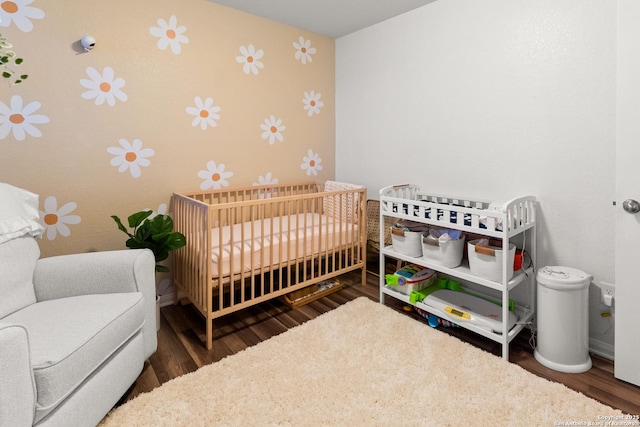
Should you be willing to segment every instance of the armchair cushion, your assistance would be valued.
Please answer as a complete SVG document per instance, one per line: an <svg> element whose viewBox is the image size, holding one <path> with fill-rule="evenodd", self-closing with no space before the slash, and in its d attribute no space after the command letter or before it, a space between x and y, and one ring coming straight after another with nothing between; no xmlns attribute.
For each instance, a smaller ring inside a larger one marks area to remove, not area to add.
<svg viewBox="0 0 640 427"><path fill-rule="evenodd" d="M36 411L36 422L53 409L95 371L118 349L128 342L143 325L145 316L144 299L140 292L110 294L77 296L40 302L31 305L2 319L4 322L22 325L28 331L32 365L37 392ZM144 361L143 346L138 346L140 370Z"/></svg>
<svg viewBox="0 0 640 427"><path fill-rule="evenodd" d="M34 238L29 236L24 236L0 244L0 272L4 272L0 276L0 319L20 309L36 302L33 281L33 276L36 264L40 253L38 245Z"/></svg>
<svg viewBox="0 0 640 427"><path fill-rule="evenodd" d="M145 358L154 353L157 346L155 324L155 259L151 250L122 250L64 255L40 259L36 265L33 282L37 302L88 294L100 294L141 292L145 300L146 312L145 324L143 328L143 333L145 345Z"/></svg>

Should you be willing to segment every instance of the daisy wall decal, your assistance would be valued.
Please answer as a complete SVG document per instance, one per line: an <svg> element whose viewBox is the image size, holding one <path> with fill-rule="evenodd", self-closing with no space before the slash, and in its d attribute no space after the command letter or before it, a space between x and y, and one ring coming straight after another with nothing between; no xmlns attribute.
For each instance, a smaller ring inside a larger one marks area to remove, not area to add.
<svg viewBox="0 0 640 427"><path fill-rule="evenodd" d="M307 155L303 157L303 163L300 165L301 169L306 170L307 177L308 176L312 175L316 176L319 171L323 169L322 165L320 164L322 160L321 159L318 154L309 149Z"/></svg>
<svg viewBox="0 0 640 427"><path fill-rule="evenodd" d="M320 110L324 104L321 100L320 102L321 94L319 93L315 93L312 89L312 91L304 93L304 98L303 100L304 108L307 112L307 114L310 118L313 114L320 114Z"/></svg>
<svg viewBox="0 0 640 427"><path fill-rule="evenodd" d="M264 68L264 64L260 60L264 55L263 49L256 50L252 44L250 44L246 47L241 45L239 49L242 55L236 56L236 62L243 64L243 70L245 74L249 74L258 75L260 69Z"/></svg>
<svg viewBox="0 0 640 427"><path fill-rule="evenodd" d="M27 134L33 137L42 137L42 132L33 125L49 123L49 119L46 115L33 114L41 107L41 103L34 101L23 107L24 102L22 97L18 95L14 95L11 99L9 107L0 101L0 140L6 138L11 131L14 137L18 141L23 141Z"/></svg>
<svg viewBox="0 0 640 427"><path fill-rule="evenodd" d="M191 106L186 108L186 112L194 117L192 124L193 127L200 126L202 130L206 130L208 126L214 127L218 126L216 120L220 120L220 115L218 114L221 108L218 106L213 105L214 100L210 97L208 97L203 101L200 97L196 96L194 99L195 107Z"/></svg>
<svg viewBox="0 0 640 427"><path fill-rule="evenodd" d="M181 45L189 42L188 37L184 35L186 28L185 26L177 26L177 19L175 15L171 15L168 22L163 19L158 19L157 21L158 27L151 27L149 30L152 36L159 38L156 46L161 50L166 50L167 47L170 47L172 52L177 55L181 53Z"/></svg>
<svg viewBox="0 0 640 427"><path fill-rule="evenodd" d="M40 220L46 231L47 240L54 240L59 233L62 237L67 237L72 233L68 225L75 225L81 223L81 217L77 215L70 215L77 207L76 202L70 202L58 208L58 202L55 196L48 196L44 201L44 211L40 211Z"/></svg>
<svg viewBox="0 0 640 427"><path fill-rule="evenodd" d="M253 184L254 186L269 185L273 185L278 183L278 179L273 177L271 172L267 172L265 176L259 176L258 178L258 182L254 182Z"/></svg>
<svg viewBox="0 0 640 427"><path fill-rule="evenodd" d="M261 139L268 139L269 144L273 145L276 139L281 142L283 141L283 137L281 132L285 131L287 127L282 125L282 119L276 119L273 115L269 118L264 120L264 123L260 125L260 126L263 131L261 135Z"/></svg>
<svg viewBox="0 0 640 427"><path fill-rule="evenodd" d="M298 41L293 43L293 45L296 50L295 54L295 58L303 63L301 64L305 64L308 62L312 62L312 55L316 53L316 48L311 47L311 40L306 40L301 36Z"/></svg>
<svg viewBox="0 0 640 427"><path fill-rule="evenodd" d="M8 27L11 23L15 24L17 28L24 32L30 32L33 28L32 19L42 19L45 17L45 13L40 9L29 5L34 2L32 0L0 0L0 27Z"/></svg>
<svg viewBox="0 0 640 427"><path fill-rule="evenodd" d="M141 177L141 167L146 167L150 165L150 161L148 158L155 154L154 150L149 148L142 148L143 142L138 139L134 139L132 144L125 139L119 139L120 147L110 147L106 150L111 154L115 155L110 162L112 166L117 166L119 172L130 171L132 177L137 178Z"/></svg>
<svg viewBox="0 0 640 427"><path fill-rule="evenodd" d="M258 176L258 182L253 183L254 186L273 185L278 184L278 178L273 178L271 172L267 172L265 176ZM270 189L259 189L259 198L263 199L275 197L277 193L277 189L268 188Z"/></svg>
<svg viewBox="0 0 640 427"><path fill-rule="evenodd" d="M114 106L116 99L123 102L127 101L127 95L121 90L125 83L124 78L114 78L114 70L110 67L104 67L102 74L92 67L88 67L86 71L90 79L80 79L81 85L89 90L81 94L82 98L87 99L95 99L95 105L101 105L106 101L109 106Z"/></svg>
<svg viewBox="0 0 640 427"><path fill-rule="evenodd" d="M146 211L150 211L153 213L147 218L150 220L159 215L163 215L172 216L168 214L167 213L167 204L163 203L161 204L160 204L157 210L154 210L150 208L143 209Z"/></svg>
<svg viewBox="0 0 640 427"><path fill-rule="evenodd" d="M229 186L227 179L233 176L233 172L225 172L225 165L221 163L218 165L213 161L208 161L206 170L200 170L197 176L203 180L200 186L200 190L218 189Z"/></svg>

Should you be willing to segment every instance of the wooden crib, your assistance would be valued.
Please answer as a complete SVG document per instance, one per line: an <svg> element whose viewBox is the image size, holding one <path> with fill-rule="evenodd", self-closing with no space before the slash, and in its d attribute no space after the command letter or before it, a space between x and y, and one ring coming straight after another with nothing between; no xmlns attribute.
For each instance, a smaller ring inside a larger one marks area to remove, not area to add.
<svg viewBox="0 0 640 427"><path fill-rule="evenodd" d="M305 183L286 185L272 185L174 194L172 198L175 228L186 236L186 246L174 252L173 270L176 290L182 298L186 296L206 319L206 347L211 350L213 338L213 320L224 315L297 290L356 269L362 269L362 284L366 284L366 188L357 185L328 181L324 183Z"/></svg>

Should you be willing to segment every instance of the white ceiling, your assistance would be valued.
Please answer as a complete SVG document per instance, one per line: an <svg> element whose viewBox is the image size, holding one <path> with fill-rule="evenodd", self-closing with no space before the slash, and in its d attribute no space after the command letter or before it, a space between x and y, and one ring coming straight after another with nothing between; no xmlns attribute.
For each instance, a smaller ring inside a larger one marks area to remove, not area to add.
<svg viewBox="0 0 640 427"><path fill-rule="evenodd" d="M246 12L334 38L338 38L435 1L436 0L209 0L215 3L227 6Z"/></svg>

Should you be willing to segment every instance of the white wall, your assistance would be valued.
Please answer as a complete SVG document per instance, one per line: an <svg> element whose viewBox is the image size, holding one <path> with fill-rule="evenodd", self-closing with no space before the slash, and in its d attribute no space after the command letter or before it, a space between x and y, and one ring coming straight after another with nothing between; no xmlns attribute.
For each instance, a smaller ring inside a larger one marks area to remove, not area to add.
<svg viewBox="0 0 640 427"><path fill-rule="evenodd" d="M525 194L535 195L540 203L538 237L538 266L563 265L581 269L593 275L595 281L614 281L614 248L615 78L616 2L589 0L491 0L477 1L450 0L439 1L336 40L336 178L367 185L370 198L377 198L379 189L390 184L414 183L431 192L499 200ZM613 342L611 318L601 319L598 289L590 286L590 335L594 344L605 346L605 355Z"/></svg>

